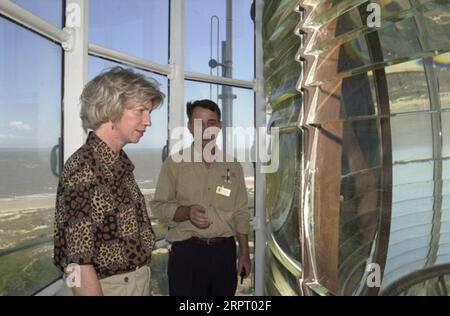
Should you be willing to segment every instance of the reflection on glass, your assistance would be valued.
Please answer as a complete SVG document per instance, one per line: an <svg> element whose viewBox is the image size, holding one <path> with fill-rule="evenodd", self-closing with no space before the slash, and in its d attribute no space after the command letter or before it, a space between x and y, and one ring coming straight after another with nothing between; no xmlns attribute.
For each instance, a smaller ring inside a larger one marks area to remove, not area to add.
<svg viewBox="0 0 450 316"><path fill-rule="evenodd" d="M441 107L444 108L450 108L450 53L446 53L438 56L434 56L431 60L432 64L434 70L437 75L439 91Z"/></svg>
<svg viewBox="0 0 450 316"><path fill-rule="evenodd" d="M55 280L59 273L52 263L52 249L54 204L58 177L52 172L51 161L58 160L56 146L61 135L61 47L0 17L0 33L8 44L0 46L0 137L0 272L0 295L29 295Z"/></svg>
<svg viewBox="0 0 450 316"><path fill-rule="evenodd" d="M443 112L441 117L442 121L442 128L443 148L443 157L449 160L450 156L450 112ZM443 173L448 177L450 177L449 173Z"/></svg>
<svg viewBox="0 0 450 316"><path fill-rule="evenodd" d="M409 164L403 167L404 171L406 170L408 174L404 177L403 181L412 181L409 183L397 185L396 186L395 182L403 180L396 175L401 166L395 166L394 169L393 201L394 204L410 200L412 195L414 198L414 200L432 196L433 192L433 188L434 182L431 180L422 182L413 180L409 173L413 172L428 174L423 171L424 164L423 162L415 164ZM429 177L431 177L432 173L428 173ZM412 208L415 205L411 205ZM428 165L431 166L430 162Z"/></svg>
<svg viewBox="0 0 450 316"><path fill-rule="evenodd" d="M382 26L376 29L367 27L364 14L366 3L355 7L352 1L313 1L305 12L303 31L309 33L306 38L310 40L302 56L309 67L300 72L305 105L303 127L307 130L305 142L316 145L305 159L313 166L305 178L311 190L305 201L314 200L311 206L314 216L304 225L314 231L316 238L312 247L315 251L314 271L305 268L304 275L305 280L317 280L330 291L339 294L361 294L378 292L366 289L367 265L377 258L384 269L382 290L414 271L422 271L439 263L448 263L450 259L450 200L449 173L450 169L449 128L449 63L450 35L449 20L450 8L446 1L424 1L394 0L381 4ZM402 294L445 293L445 281L430 278ZM340 230L336 234L336 222ZM335 261L336 252L339 258Z"/></svg>
<svg viewBox="0 0 450 316"><path fill-rule="evenodd" d="M341 160L342 164L341 177L339 236L339 281L341 288L340 294L348 295L353 294L353 290L358 287L363 278L366 262L371 260L371 250L374 244L381 208L381 179L382 175L381 168L381 145L379 131L379 124L377 120L363 120L343 123L342 151Z"/></svg>
<svg viewBox="0 0 450 316"><path fill-rule="evenodd" d="M61 273L59 269L55 267L52 260L53 254L53 239L37 246L31 247L5 255L1 255L0 264L0 270L2 273L0 280L0 296L26 296L33 295L61 277ZM48 233L53 234L52 229Z"/></svg>
<svg viewBox="0 0 450 316"><path fill-rule="evenodd" d="M445 233L450 227L445 215L445 196L443 196L445 183L445 161L442 163L439 153L434 147L439 146L445 153L445 148L440 141L440 134L432 119L432 114L426 113L401 116L391 118L393 154L393 180L392 195L393 199L391 215L389 242L386 264L382 286L383 290L394 284L399 279L409 274L442 262L442 252L440 244L447 244L450 240ZM432 293L427 291L428 285L422 282L421 287L415 284L414 289L407 291L403 294L422 293ZM420 73L416 73L416 82L423 86L423 92L430 88L422 77L422 84L417 77ZM441 113L443 119L447 113ZM418 108L410 108L411 112Z"/></svg>
<svg viewBox="0 0 450 316"><path fill-rule="evenodd" d="M13 2L48 22L59 28L62 28L63 14L63 0L11 0Z"/></svg>
<svg viewBox="0 0 450 316"><path fill-rule="evenodd" d="M267 214L273 235L276 241L283 250L292 258L301 263L300 240L300 234L299 227L300 223L299 212L299 179L301 175L301 159L299 151L301 144L300 133L294 132L280 135L279 156L280 161L278 170L274 173L270 173L266 175L267 183L266 194L266 202Z"/></svg>
<svg viewBox="0 0 450 316"><path fill-rule="evenodd" d="M254 27L250 12L253 0L185 0L185 42L186 46L185 51L185 70L190 71L247 80L252 80L254 76ZM227 43L227 21L231 21L231 43ZM216 67L210 67L208 63L211 59L215 59L220 64ZM227 4L231 4L231 13L227 18ZM231 52L231 56L224 53L225 49L225 45L229 45L227 50Z"/></svg>
<svg viewBox="0 0 450 316"><path fill-rule="evenodd" d="M159 248L161 249L154 250L152 254L150 267L151 269L150 292L152 296L160 296L169 294L168 279L167 273L168 257L169 252L167 248Z"/></svg>
<svg viewBox="0 0 450 316"><path fill-rule="evenodd" d="M340 48L339 63L337 72L343 72L350 71L355 68L368 65L371 63L366 42L365 38L361 36L350 41L342 44Z"/></svg>
<svg viewBox="0 0 450 316"><path fill-rule="evenodd" d="M165 65L168 61L169 1L165 0L89 0L89 42L125 53L157 63Z"/></svg>
<svg viewBox="0 0 450 316"><path fill-rule="evenodd" d="M426 78L421 60L415 60L387 67L385 68L389 90L390 106L390 111L394 113L429 110L430 108L430 101L428 93L428 87Z"/></svg>
<svg viewBox="0 0 450 316"><path fill-rule="evenodd" d="M450 291L450 275L444 275L429 279L423 282L420 282L410 287L406 290L396 295L400 296L447 296ZM446 262L450 261L448 258Z"/></svg>
<svg viewBox="0 0 450 316"><path fill-rule="evenodd" d="M296 296L300 295L299 287L297 278L290 273L276 258L270 251L266 251L265 265L266 264L264 280L265 280L264 288L266 295L273 296Z"/></svg>
<svg viewBox="0 0 450 316"><path fill-rule="evenodd" d="M391 118L393 162L402 162L421 159L428 159L432 158L432 135L430 114L420 114L418 115L414 115L400 116Z"/></svg>
<svg viewBox="0 0 450 316"><path fill-rule="evenodd" d="M447 51L450 47L448 40L450 35L450 31L445 20L441 20L435 15L439 10L443 13L449 12L448 5L442 2L434 1L428 8L423 8L419 14L415 12L416 15L387 26L378 32L383 50L384 60L389 60L399 58L407 58L419 54L425 54L431 50L438 51Z"/></svg>
<svg viewBox="0 0 450 316"><path fill-rule="evenodd" d="M263 21L264 85L268 118L267 127L277 127L284 130L279 137L279 151L271 154L279 154L279 166L275 172L266 174L266 214L270 229L267 232L267 240L273 239L277 246L279 260L270 252L277 250L267 247L265 263L264 290L265 295L299 295L299 288L296 277L292 275L288 262L295 262L299 267L301 262L300 201L301 189L301 150L302 144L301 133L297 126L301 116L302 104L300 93L296 90L298 81L298 75L301 71L300 64L294 62L300 45L300 38L292 34L299 21L299 16L294 10L299 1L285 1L269 0L264 2Z"/></svg>
<svg viewBox="0 0 450 316"><path fill-rule="evenodd" d="M301 99L298 95L297 97L288 98L277 105L277 107L272 110L272 116L270 119L271 123L267 124L270 126L273 124L281 128L291 126L298 122L300 114L301 104Z"/></svg>

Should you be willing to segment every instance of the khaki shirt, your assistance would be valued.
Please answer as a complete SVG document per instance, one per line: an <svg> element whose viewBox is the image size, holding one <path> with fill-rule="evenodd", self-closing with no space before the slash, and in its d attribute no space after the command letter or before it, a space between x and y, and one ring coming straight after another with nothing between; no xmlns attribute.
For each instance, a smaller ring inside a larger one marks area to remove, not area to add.
<svg viewBox="0 0 450 316"><path fill-rule="evenodd" d="M241 164L235 161L231 162L214 162L208 167L202 162L175 162L173 157L169 157L163 164L156 189L154 200L150 203L152 211L162 224L166 224L169 228L166 239L171 242L185 240L193 236L206 238L234 236L236 232L243 234L249 234L249 224L250 214L248 210L248 204L247 192ZM204 229L197 228L189 220L177 223L173 221L176 210L179 206L190 206L196 204L201 206L205 209L211 225ZM222 189L222 194L217 193L218 187ZM184 150L192 151L193 146ZM230 179L227 182L227 170Z"/></svg>

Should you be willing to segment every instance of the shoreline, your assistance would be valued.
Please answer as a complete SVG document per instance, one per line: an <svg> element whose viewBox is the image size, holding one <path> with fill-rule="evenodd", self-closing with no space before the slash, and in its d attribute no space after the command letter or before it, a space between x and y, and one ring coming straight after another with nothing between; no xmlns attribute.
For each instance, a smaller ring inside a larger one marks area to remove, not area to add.
<svg viewBox="0 0 450 316"><path fill-rule="evenodd" d="M0 198L0 213L31 210L33 209L54 208L56 201L56 193L51 193L47 194L41 194L22 196L15 197L9 198ZM248 189L254 189L254 177L245 177L245 183ZM144 196L154 194L156 189L141 189L141 191Z"/></svg>

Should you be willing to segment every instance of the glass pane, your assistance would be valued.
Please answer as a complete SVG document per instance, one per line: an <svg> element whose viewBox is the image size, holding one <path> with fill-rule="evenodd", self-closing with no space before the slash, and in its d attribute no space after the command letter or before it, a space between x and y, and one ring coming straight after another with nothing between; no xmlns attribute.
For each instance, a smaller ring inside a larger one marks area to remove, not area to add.
<svg viewBox="0 0 450 316"><path fill-rule="evenodd" d="M437 73L440 98L442 108L450 108L450 53L446 53L432 58L434 71Z"/></svg>
<svg viewBox="0 0 450 316"><path fill-rule="evenodd" d="M53 263L53 241L51 238L48 242L22 250L5 255L1 255L0 264L0 270L2 273L0 279L0 296L24 296L32 295L44 288L61 277L61 272ZM53 212L49 223L53 223ZM47 233L53 234L52 228ZM24 218L21 219L23 223ZM18 228L21 226L15 226Z"/></svg>
<svg viewBox="0 0 450 316"><path fill-rule="evenodd" d="M306 184L312 186L307 198L311 199L311 209L304 225L313 229L316 238L313 242L316 251L312 254L315 270L305 270L305 280L312 277L339 294L363 294L367 274L365 268L372 258L387 257L383 287L409 273L447 261L450 257L447 245L450 232L448 210L450 203L449 170L448 119L446 110L449 104L448 81L450 77L448 72L449 30L448 25L449 7L447 1L421 1L395 0L384 3L381 8L382 26L377 29L363 27L359 20L367 4L356 5L351 1L312 1L313 6L305 11L309 43L302 57L313 63L306 73L299 73L305 90L305 131L314 130L309 141L314 145L313 150L307 149L305 160L311 164L310 177L305 177ZM386 112L377 112L376 96L381 97L383 76L374 78L370 71L376 66L385 68L392 117L385 116ZM380 237L389 239L388 249L382 244L374 244ZM390 231L386 232L384 217L390 213ZM271 46L270 32L264 46ZM392 192L392 205L386 205ZM387 183L392 169L392 183ZM392 155L392 166L383 162L389 163ZM424 288L436 286L431 283Z"/></svg>
<svg viewBox="0 0 450 316"><path fill-rule="evenodd" d="M64 14L63 9L63 4L64 0L13 0L11 1L27 10L59 28L62 28L62 23Z"/></svg>
<svg viewBox="0 0 450 316"><path fill-rule="evenodd" d="M433 257L433 248L436 243L435 235L440 234L439 228L435 226L434 219L441 211L435 203L443 197L438 190L439 186L439 181L433 173L440 162L433 160L432 145L432 122L430 113L400 116L391 118L391 124L393 152L393 185L392 192L393 200L391 214L390 233L388 251L383 284L383 288L387 286L392 282L412 272L426 267L435 263L437 258ZM427 82L424 80L422 92L427 90ZM410 87L406 91L413 91L417 90ZM412 77L410 82L416 81ZM415 100L420 99L417 95Z"/></svg>
<svg viewBox="0 0 450 316"><path fill-rule="evenodd" d="M448 39L450 35L450 31L446 22L442 20L436 13L441 12L443 16L449 12L448 4L438 1L433 4L431 0L429 6L422 9L420 13L414 12L415 16L410 17L380 29L378 32L382 46L384 59L385 61L400 58L408 58L419 54L423 56L431 51L445 51L449 49L450 45Z"/></svg>
<svg viewBox="0 0 450 316"><path fill-rule="evenodd" d="M264 279L265 295L274 296L299 296L300 294L297 278L288 271L278 260L272 253L270 250L265 252L266 255L265 260L265 272Z"/></svg>
<svg viewBox="0 0 450 316"><path fill-rule="evenodd" d="M393 162L402 162L421 159L428 159L432 158L432 140L431 119L430 114L421 114L419 115L414 115L400 116L391 118L392 148Z"/></svg>
<svg viewBox="0 0 450 316"><path fill-rule="evenodd" d="M162 150L166 143L167 139L168 121L167 117L168 109L167 103L168 89L168 82L166 77L137 69L135 71L158 81L161 85L160 89L166 96L163 105L152 113L152 124L148 131L142 138L138 144L129 144L123 148L128 155L135 166L134 174L137 182L146 199L147 207L149 206L149 202L153 197L154 192L162 163ZM89 80L96 76L105 69L120 65L119 64L99 58L91 56L89 58ZM153 225L158 240L164 236L166 228L162 227L154 220ZM127 68L126 64L121 66Z"/></svg>
<svg viewBox="0 0 450 316"><path fill-rule="evenodd" d="M89 0L89 42L125 53L154 62L164 65L168 63L169 0L131 0L127 1L117 0Z"/></svg>
<svg viewBox="0 0 450 316"><path fill-rule="evenodd" d="M0 36L8 45L0 45L0 123L0 266L0 295L9 295L14 294L29 295L53 281L59 274L56 269L52 269L52 252L54 204L58 179L52 172L52 160L56 168L58 157L58 143L61 136L61 97L62 73L61 64L62 56L60 47L0 17Z"/></svg>
<svg viewBox="0 0 450 316"><path fill-rule="evenodd" d="M225 76L239 79L250 80L254 79L254 27L250 12L253 0L185 0L185 43L186 47L185 56L185 70L190 71L221 76L224 70L229 74ZM226 43L227 35L227 18L231 21L232 29L231 39L232 55L227 58L222 52L222 42ZM209 67L209 60L214 59L219 63L227 66L227 68L220 65L214 68ZM227 2L232 4L231 16L227 17ZM230 71L233 75L229 75Z"/></svg>
<svg viewBox="0 0 450 316"><path fill-rule="evenodd" d="M150 292L152 296L156 296L169 295L168 277L167 274L168 258L169 252L167 248L161 248L153 251L151 261L151 273L150 288Z"/></svg>
<svg viewBox="0 0 450 316"><path fill-rule="evenodd" d="M421 182L415 182L412 179L411 183L408 183L400 185L393 185L392 200L394 205L397 203L410 200L411 198L418 199L432 196L433 192L433 187L434 183L432 180ZM411 180L410 173L423 173L423 163L418 163L416 164L408 164L405 169L407 170L406 176L403 181ZM398 179L395 175L398 168L396 165L394 168L394 180L398 181ZM428 174L431 175L431 173Z"/></svg>
<svg viewBox="0 0 450 316"><path fill-rule="evenodd" d="M442 130L443 146L442 150L443 152L443 156L447 158L450 158L450 112L444 112L441 117L442 125Z"/></svg>
<svg viewBox="0 0 450 316"><path fill-rule="evenodd" d="M385 68L388 86L390 102L390 109L392 113L427 110L430 110L430 101L428 91L428 85L423 66L422 60L415 60L387 67Z"/></svg>
<svg viewBox="0 0 450 316"><path fill-rule="evenodd" d="M268 218L274 238L283 251L298 262L301 262L300 239L300 218L299 213L300 198L299 196L301 191L298 180L301 176L301 157L299 151L301 147L301 134L298 132L294 132L280 135L279 155L279 166L276 172L266 174L267 186L266 192L267 194L266 208Z"/></svg>
<svg viewBox="0 0 450 316"><path fill-rule="evenodd" d="M375 241L381 209L381 195L382 191L381 184L382 171L380 167L381 161L381 141L379 133L379 122L375 119L343 123L342 138L340 204L339 227L339 247L338 276L341 289L340 294L351 295L355 289L360 287L363 280L365 264L371 261L371 249ZM360 111L365 109L354 107L354 110ZM349 101L352 97L352 93L349 93Z"/></svg>

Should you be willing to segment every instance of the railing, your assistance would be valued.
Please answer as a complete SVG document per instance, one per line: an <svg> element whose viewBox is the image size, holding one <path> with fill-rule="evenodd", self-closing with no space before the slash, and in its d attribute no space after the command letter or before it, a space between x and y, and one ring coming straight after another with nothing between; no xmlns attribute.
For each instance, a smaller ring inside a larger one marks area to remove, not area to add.
<svg viewBox="0 0 450 316"><path fill-rule="evenodd" d="M53 242L53 237L51 236L47 236L27 242L23 242L25 243L10 248L4 249L0 249L0 258L9 254L29 249L38 246L48 243Z"/></svg>
<svg viewBox="0 0 450 316"><path fill-rule="evenodd" d="M409 289L418 284L429 281L434 278L439 278L437 283L440 287L441 295L448 296L450 287L450 281L449 284L445 284L445 280L444 276L450 275L450 264L442 264L415 271L409 274L394 282L380 292L380 296L396 296L406 294Z"/></svg>

